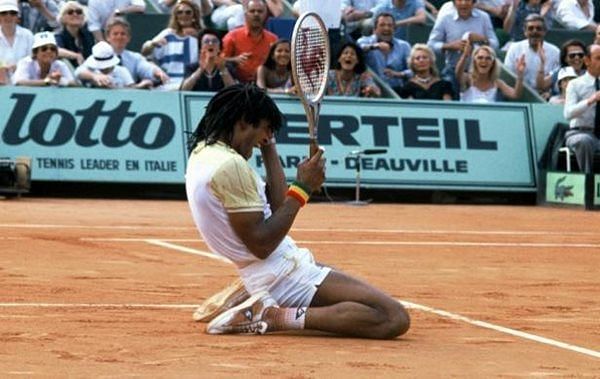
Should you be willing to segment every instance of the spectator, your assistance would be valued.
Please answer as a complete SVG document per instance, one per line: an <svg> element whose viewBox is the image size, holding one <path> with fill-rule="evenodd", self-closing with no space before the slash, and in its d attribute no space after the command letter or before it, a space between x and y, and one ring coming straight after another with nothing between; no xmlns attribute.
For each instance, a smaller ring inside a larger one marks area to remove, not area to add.
<svg viewBox="0 0 600 379"><path fill-rule="evenodd" d="M478 9L474 9L474 0L454 0L452 8L447 8L446 12L442 6L427 43L436 53L444 53L445 59L445 65L442 73L442 77L453 85L454 91L458 88L455 79L455 67L468 40L474 46L483 44L488 45L494 49L497 49L499 43L492 26L490 18L488 14Z"/></svg>
<svg viewBox="0 0 600 379"><path fill-rule="evenodd" d="M565 134L567 147L574 151L580 170L587 174L593 172L594 153L600 150L600 115L596 116L598 104L600 100L600 45L592 44L586 51L585 63L588 71L583 75L570 81L566 91L564 110L564 117L569 120L570 128Z"/></svg>
<svg viewBox="0 0 600 379"><path fill-rule="evenodd" d="M22 58L18 63L14 74L12 78L13 84L25 86L74 86L76 83L72 74L66 64L58 59L58 50L54 36L50 31L35 33L31 56Z"/></svg>
<svg viewBox="0 0 600 379"><path fill-rule="evenodd" d="M132 13L144 13L146 8L145 1L143 0L89 0L88 4L89 30L94 36L97 42L104 40L104 34L103 32L107 22L112 17Z"/></svg>
<svg viewBox="0 0 600 379"><path fill-rule="evenodd" d="M151 40L145 42L142 47L142 54L147 56L151 55L152 58L170 78L169 83L162 88L170 90L178 90L184 78L185 70L186 66L196 63L198 63L198 41L197 37L200 26L199 22L200 16L199 10L195 3L190 0L179 0L173 9L168 27L162 31Z"/></svg>
<svg viewBox="0 0 600 379"><path fill-rule="evenodd" d="M264 29L264 25L266 17L266 4L264 0L249 0L245 5L245 25L229 32L223 37L224 56L236 65L236 75L238 80L243 83L255 81L258 67L263 63L268 54L271 44L278 40L276 35Z"/></svg>
<svg viewBox="0 0 600 379"><path fill-rule="evenodd" d="M558 71L558 80L559 94L552 96L549 100L550 104L560 105L564 105L565 102L566 90L568 83L573 79L579 76L571 66L561 67Z"/></svg>
<svg viewBox="0 0 600 379"><path fill-rule="evenodd" d="M569 66L573 68L578 77L585 73L586 69L584 61L586 46L584 43L579 40L573 39L565 42L560 49L560 68ZM557 84L559 69L553 71L550 75L546 75L541 83L537 85L546 89L550 88L553 95L555 95L561 92Z"/></svg>
<svg viewBox="0 0 600 379"><path fill-rule="evenodd" d="M68 59L74 68L83 63L84 60L91 55L91 50L94 44L94 37L88 29L85 23L86 19L83 7L77 1L67 1L61 8L58 18L62 26L62 30L55 35L57 44L59 48L59 57Z"/></svg>
<svg viewBox="0 0 600 379"><path fill-rule="evenodd" d="M205 27L203 19L206 16L210 15L213 10L213 4L211 0L193 0L199 8L201 17L200 21L200 25L203 30ZM178 0L160 0L159 4L158 4L162 11L166 13L171 13L172 7L176 4Z"/></svg>
<svg viewBox="0 0 600 379"><path fill-rule="evenodd" d="M503 26L504 31L510 35L510 41L519 41L525 39L524 29L525 19L531 14L538 14L543 17L547 26L549 27L553 24L552 5L552 0L512 0L506 17ZM508 49L510 44L504 48Z"/></svg>
<svg viewBox="0 0 600 379"><path fill-rule="evenodd" d="M287 94L295 92L292 82L291 66L290 41L284 39L280 39L273 44L270 49L265 63L258 68L257 75L257 83L258 87L265 89L270 93L283 93Z"/></svg>
<svg viewBox="0 0 600 379"><path fill-rule="evenodd" d="M597 25L594 20L594 5L592 0L561 0L557 9L556 18L559 23L567 29L574 30L586 30L595 32Z"/></svg>
<svg viewBox="0 0 600 379"><path fill-rule="evenodd" d="M33 34L28 30L18 25L19 8L16 0L0 0L0 74L1 80L6 84L11 82L11 76L14 71L19 60L30 55L32 50L33 40Z"/></svg>
<svg viewBox="0 0 600 379"><path fill-rule="evenodd" d="M400 93L401 98L415 99L438 100L451 100L455 97L452 85L449 81L444 80L440 78L436 65L434 52L425 44L416 44L412 47L409 59L409 67L415 75L405 84Z"/></svg>
<svg viewBox="0 0 600 379"><path fill-rule="evenodd" d="M119 88L132 87L134 83L132 76L126 68L119 65L119 59L114 52L113 48L105 41L100 41L93 47L91 56L81 65L76 69L75 73L78 79L86 83L90 83L92 87L112 89Z"/></svg>
<svg viewBox="0 0 600 379"><path fill-rule="evenodd" d="M45 31L51 31L57 29L59 26L57 19L60 7L64 0L28 0L19 2L21 25L34 33Z"/></svg>
<svg viewBox="0 0 600 379"><path fill-rule="evenodd" d="M245 21L244 13L245 13L243 0L213 0L214 5L216 6L211 15L211 20L218 30L226 30L230 31L244 25ZM278 17L282 15L284 8L282 0L264 0L267 7L267 17Z"/></svg>
<svg viewBox="0 0 600 379"><path fill-rule="evenodd" d="M170 81L169 77L161 68L150 62L140 54L127 49L127 46L131 40L131 28L129 22L121 17L114 17L107 22L106 29L106 41L109 43L120 60L120 65L124 66L130 73L135 83L134 88L142 89L144 88L148 89L160 84L165 85Z"/></svg>
<svg viewBox="0 0 600 379"><path fill-rule="evenodd" d="M216 92L225 87L235 84L233 77L226 66L224 58L220 56L221 41L216 32L206 30L203 34L200 41L200 52L199 63L190 66L186 68L186 79L183 81L180 89L187 91L205 91Z"/></svg>
<svg viewBox="0 0 600 379"><path fill-rule="evenodd" d="M540 94L548 89L543 86L538 86L538 78L543 84L544 78L559 67L559 49L554 45L544 41L546 31L544 18L536 14L532 14L527 17L525 21L525 35L527 39L513 43L509 48L506 55L504 63L509 70L516 72L517 63L521 56L525 55L525 60L526 66L524 79L526 84L537 90Z"/></svg>
<svg viewBox="0 0 600 379"><path fill-rule="evenodd" d="M406 42L400 39L394 38L394 33L395 25L393 16L388 13L380 13L375 19L375 27L373 35L366 37L361 37L357 42L366 53L366 62L369 67L392 88L398 93L403 86L406 80L410 77L411 73L407 66L408 58L410 54L410 45Z"/></svg>
<svg viewBox="0 0 600 379"><path fill-rule="evenodd" d="M351 42L346 42L335 57L333 69L328 72L327 90L326 94L332 96L381 97L381 90L375 83L372 77L367 70L362 50L359 46Z"/></svg>
<svg viewBox="0 0 600 379"><path fill-rule="evenodd" d="M488 46L482 45L476 48L473 52L471 58L471 65L467 76L463 69L471 54L472 48L471 44L467 44L461 57L458 62L456 69L456 76L461 89L460 100L465 102L490 103L507 99L515 100L520 98L523 88L523 78L525 67L525 59L522 55L518 60L516 67L517 78L515 87L511 87L499 77L500 66L494 50Z"/></svg>
<svg viewBox="0 0 600 379"><path fill-rule="evenodd" d="M508 13L509 8L512 0L479 0L475 2L474 7L483 11L487 13L490 17L492 24L493 28L502 28L504 22Z"/></svg>
<svg viewBox="0 0 600 379"><path fill-rule="evenodd" d="M372 9L378 4L378 0L342 0L342 18L345 24L345 31L346 35L350 35L353 39L357 40L364 35L369 35L372 33L373 15Z"/></svg>
<svg viewBox="0 0 600 379"><path fill-rule="evenodd" d="M411 24L416 24L425 25L426 20L425 6L423 0L381 0L376 7L372 8L373 15L376 16L381 13L390 13L395 20L395 37L403 40L407 40L407 26Z"/></svg>

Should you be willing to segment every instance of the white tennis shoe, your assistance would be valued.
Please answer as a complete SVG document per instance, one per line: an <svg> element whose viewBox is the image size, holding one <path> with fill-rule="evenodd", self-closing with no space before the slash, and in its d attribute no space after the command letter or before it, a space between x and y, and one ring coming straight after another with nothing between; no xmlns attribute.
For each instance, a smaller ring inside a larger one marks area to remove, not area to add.
<svg viewBox="0 0 600 379"><path fill-rule="evenodd" d="M241 304L224 312L215 318L207 325L206 332L209 334L263 334L267 332L268 326L268 322L264 319L265 310L272 307L279 307L267 291L262 291L252 296Z"/></svg>
<svg viewBox="0 0 600 379"><path fill-rule="evenodd" d="M219 314L240 304L249 298L250 296L246 290L242 281L238 278L222 290L207 299L197 308L193 314L193 319L198 322L209 322L215 318Z"/></svg>

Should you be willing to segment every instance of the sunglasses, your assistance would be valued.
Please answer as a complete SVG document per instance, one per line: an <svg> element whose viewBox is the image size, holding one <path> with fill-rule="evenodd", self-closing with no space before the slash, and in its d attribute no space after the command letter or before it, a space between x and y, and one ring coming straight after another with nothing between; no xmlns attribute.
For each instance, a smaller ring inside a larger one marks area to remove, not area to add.
<svg viewBox="0 0 600 379"><path fill-rule="evenodd" d="M0 12L0 15L4 15L17 16L18 14L18 12L14 11L3 11L5 12Z"/></svg>
<svg viewBox="0 0 600 379"><path fill-rule="evenodd" d="M77 15L81 15L83 14L83 10L81 9L70 9L66 11L66 14L71 15L75 14Z"/></svg>
<svg viewBox="0 0 600 379"><path fill-rule="evenodd" d="M202 44L218 44L219 42L220 41L216 38L206 38L201 40Z"/></svg>
<svg viewBox="0 0 600 379"><path fill-rule="evenodd" d="M44 52L50 50L56 52L57 52L57 47L53 45L43 45L38 48L40 52Z"/></svg>
<svg viewBox="0 0 600 379"><path fill-rule="evenodd" d="M574 52L576 53L571 53L567 54L567 57L571 59L578 58L582 58L584 57L584 53L582 52Z"/></svg>
<svg viewBox="0 0 600 379"><path fill-rule="evenodd" d="M184 15L182 14L188 15L192 15L193 13L193 11L189 9L185 9L187 10L178 10L176 11L176 15Z"/></svg>
<svg viewBox="0 0 600 379"><path fill-rule="evenodd" d="M544 27L542 26L528 26L527 29L527 31L544 31Z"/></svg>

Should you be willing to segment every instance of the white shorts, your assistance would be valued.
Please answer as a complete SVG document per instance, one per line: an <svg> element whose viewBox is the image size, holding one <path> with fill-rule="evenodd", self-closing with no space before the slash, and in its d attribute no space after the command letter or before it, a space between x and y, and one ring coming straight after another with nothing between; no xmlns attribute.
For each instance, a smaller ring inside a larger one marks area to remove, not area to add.
<svg viewBox="0 0 600 379"><path fill-rule="evenodd" d="M297 248L286 253L280 254L274 253L266 259L252 264L239 270L240 276L247 290L251 295L261 291L267 290L276 301L280 307L308 307L312 301L318 287L324 280L332 268L317 265L311 252L307 249Z"/></svg>

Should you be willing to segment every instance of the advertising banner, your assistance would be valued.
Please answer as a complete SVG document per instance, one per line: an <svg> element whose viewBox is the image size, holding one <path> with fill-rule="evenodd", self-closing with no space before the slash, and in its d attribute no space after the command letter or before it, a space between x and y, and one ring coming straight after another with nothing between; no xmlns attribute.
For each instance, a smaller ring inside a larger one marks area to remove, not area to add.
<svg viewBox="0 0 600 379"><path fill-rule="evenodd" d="M183 183L185 160L179 98L171 93L147 92L132 90L110 90L47 88L5 87L0 89L0 157L30 156L32 160L32 180L167 183Z"/></svg>
<svg viewBox="0 0 600 379"><path fill-rule="evenodd" d="M535 191L535 173L529 112L527 105L509 104L481 105L447 102L394 101L387 100L327 98L321 108L318 137L320 145L326 149L327 164L327 183L342 186L350 186L354 184L357 169L360 169L361 183L373 187L481 189ZM297 99L282 96L275 98L286 119L286 124L277 135L278 148L287 178L294 179L296 165L306 156L308 149L306 118L302 107ZM186 123L194 128L203 113L208 97L184 93L182 101ZM259 153L251 158L251 164L260 171L263 165ZM376 150L381 153L371 155Z"/></svg>

